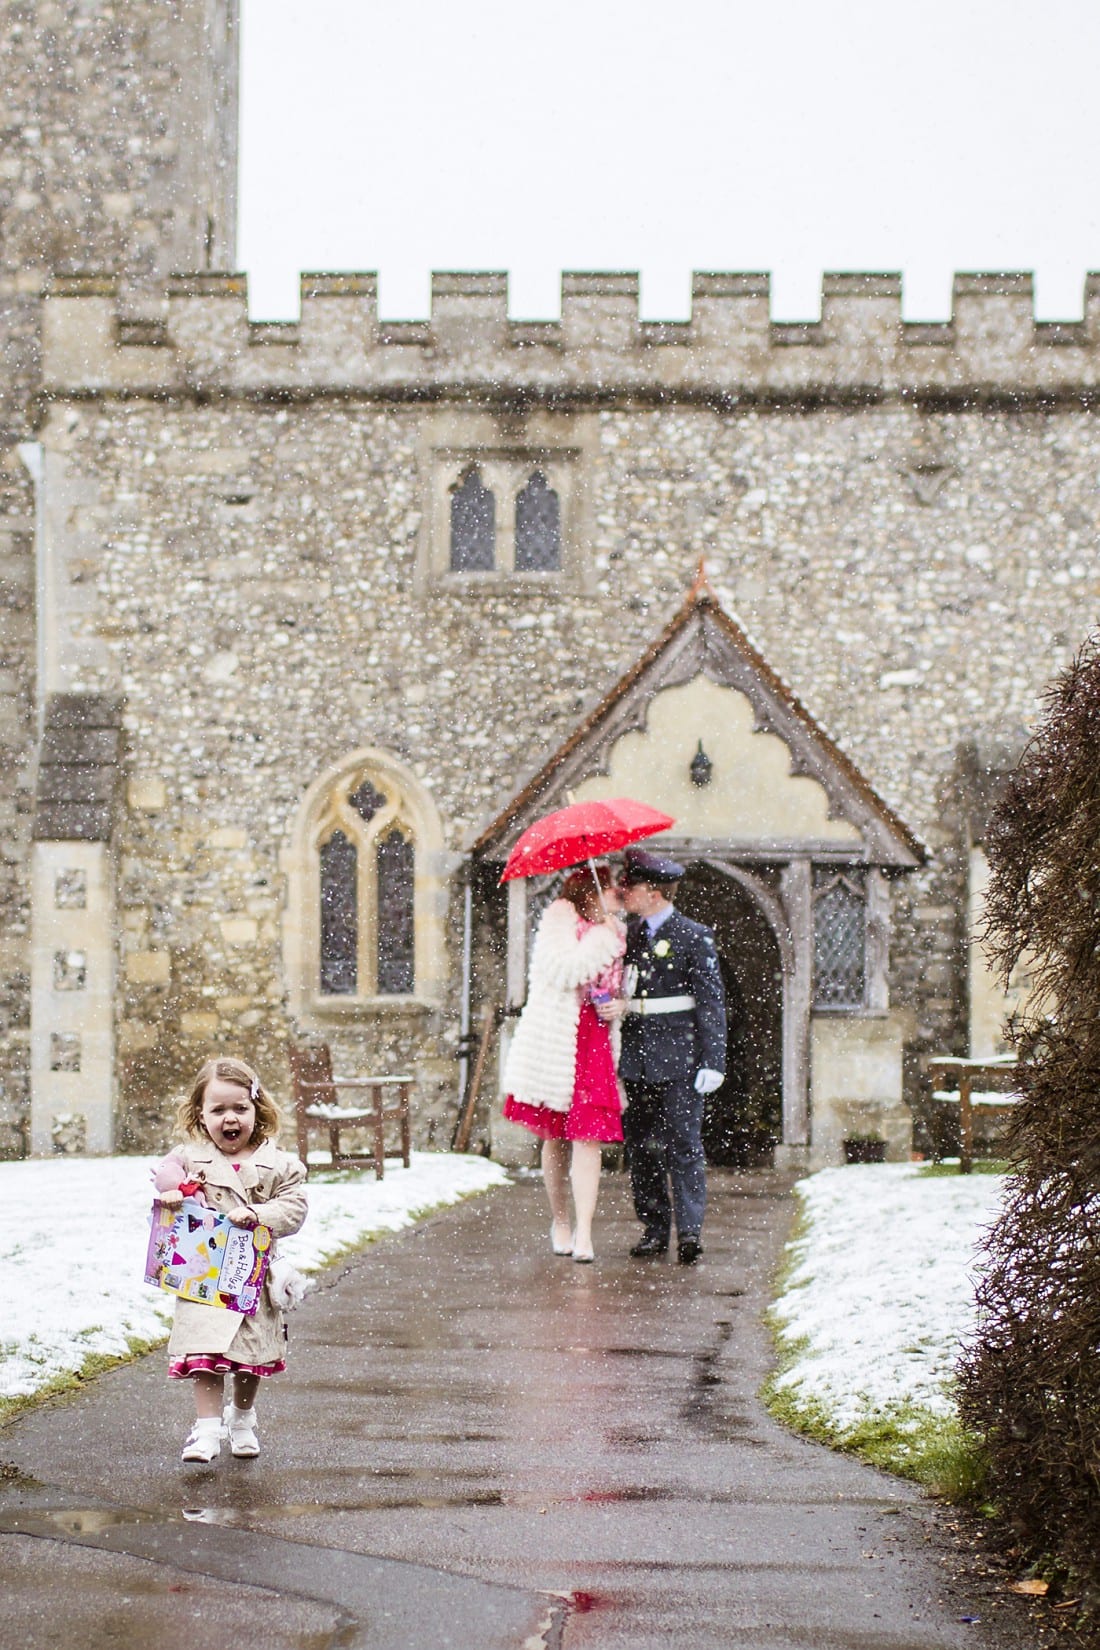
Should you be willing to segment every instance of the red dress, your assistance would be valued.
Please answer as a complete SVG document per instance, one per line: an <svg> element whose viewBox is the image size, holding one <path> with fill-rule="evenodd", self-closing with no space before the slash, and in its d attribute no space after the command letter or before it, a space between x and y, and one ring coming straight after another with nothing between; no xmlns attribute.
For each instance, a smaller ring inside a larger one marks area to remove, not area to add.
<svg viewBox="0 0 1100 1650"><path fill-rule="evenodd" d="M605 997L617 994L622 976L621 960L614 963L584 990L578 1019L574 1089L568 1113L545 1105L516 1101L510 1094L503 1103L503 1117L521 1124L541 1138L617 1143L623 1140L621 1095L614 1060L609 1027L597 1014L590 997L595 990Z"/></svg>

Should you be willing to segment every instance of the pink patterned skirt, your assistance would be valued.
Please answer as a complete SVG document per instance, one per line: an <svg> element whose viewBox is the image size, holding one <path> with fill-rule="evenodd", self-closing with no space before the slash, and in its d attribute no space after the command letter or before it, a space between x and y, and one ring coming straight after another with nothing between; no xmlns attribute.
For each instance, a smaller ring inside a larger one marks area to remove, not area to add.
<svg viewBox="0 0 1100 1650"><path fill-rule="evenodd" d="M598 1016L590 1002L581 1004L577 1035L576 1072L572 1102L568 1112L516 1100L510 1095L504 1100L503 1113L505 1118L523 1125L540 1138L616 1143L622 1141L621 1100L611 1047L609 1028Z"/></svg>
<svg viewBox="0 0 1100 1650"><path fill-rule="evenodd" d="M261 1364L253 1364L236 1361L223 1354L194 1354L170 1360L168 1373L169 1379L186 1379L199 1374L239 1374L266 1377L286 1371L285 1361L281 1359Z"/></svg>

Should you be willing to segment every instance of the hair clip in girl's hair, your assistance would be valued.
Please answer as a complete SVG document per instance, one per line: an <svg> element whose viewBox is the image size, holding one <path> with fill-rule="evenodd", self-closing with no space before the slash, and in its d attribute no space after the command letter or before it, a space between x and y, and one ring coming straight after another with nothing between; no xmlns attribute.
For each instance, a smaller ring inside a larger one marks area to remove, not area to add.
<svg viewBox="0 0 1100 1650"><path fill-rule="evenodd" d="M257 1079L254 1075L250 1080L249 1091L250 1099L255 1103L259 1097L259 1084Z"/></svg>

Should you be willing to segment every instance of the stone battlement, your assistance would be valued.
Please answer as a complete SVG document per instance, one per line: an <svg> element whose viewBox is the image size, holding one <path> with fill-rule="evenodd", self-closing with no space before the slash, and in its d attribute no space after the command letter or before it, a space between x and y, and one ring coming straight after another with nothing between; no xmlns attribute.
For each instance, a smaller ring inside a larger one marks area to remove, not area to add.
<svg viewBox="0 0 1100 1650"><path fill-rule="evenodd" d="M560 322L509 320L506 274L438 273L433 276L430 321L379 321L375 274L303 274L299 323L250 323L245 276L209 273L172 278L157 313L128 316L119 306L119 283L108 274L55 278L45 301L43 381L45 395L151 395L451 397L601 400L627 395L649 400L714 399L723 402L937 398L1011 400L1090 398L1100 391L1100 274L1088 275L1081 323L1035 322L1029 274L965 274L954 277L952 320L942 323L905 322L901 312L901 276L885 274L832 274L824 277L821 321L804 325L771 321L769 276L762 274L695 274L690 321L661 323L640 320L638 276L628 273L564 274Z"/></svg>

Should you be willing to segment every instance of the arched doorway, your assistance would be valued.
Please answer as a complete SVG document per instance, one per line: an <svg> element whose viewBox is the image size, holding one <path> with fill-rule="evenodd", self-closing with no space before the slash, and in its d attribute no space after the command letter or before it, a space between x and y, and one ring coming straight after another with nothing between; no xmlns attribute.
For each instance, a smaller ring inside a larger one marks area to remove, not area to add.
<svg viewBox="0 0 1100 1650"><path fill-rule="evenodd" d="M728 1020L726 1081L706 1103L703 1136L708 1162L746 1168L770 1162L775 1144L782 1138L783 1046L783 973L781 951L772 926L754 898L737 880L703 863L689 867L677 895L677 904L684 914L714 928L726 991Z"/></svg>

